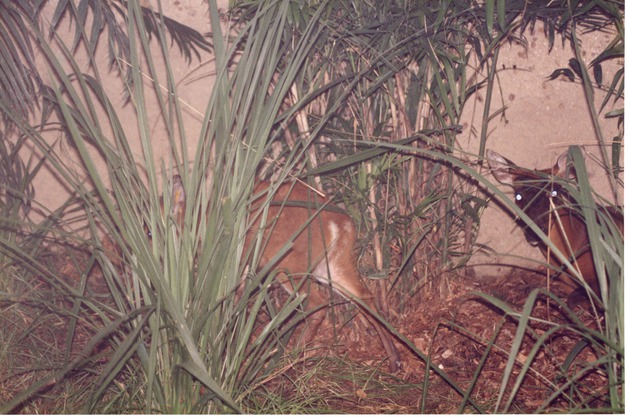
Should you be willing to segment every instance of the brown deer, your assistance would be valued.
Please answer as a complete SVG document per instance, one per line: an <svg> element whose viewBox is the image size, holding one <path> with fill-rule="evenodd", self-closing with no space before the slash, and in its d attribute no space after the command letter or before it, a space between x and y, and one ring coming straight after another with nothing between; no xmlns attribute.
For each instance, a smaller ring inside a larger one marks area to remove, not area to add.
<svg viewBox="0 0 630 420"><path fill-rule="evenodd" d="M373 312L380 315L374 303L374 298L362 282L358 271L355 250L356 234L354 224L348 215L340 209L326 204L326 200L307 187L299 183L284 183L271 195L272 185L268 182L257 182L250 211L249 230L245 238L244 255L249 253L260 232L261 236L261 248L257 268L261 268L274 259L279 258L273 268L278 270L281 286L290 293L295 291L308 294L306 302L306 312L313 311L308 320L308 324L301 340L303 345L310 343L317 333L319 327L326 316L325 307L330 298L308 281L299 281L305 276L325 284L331 284L336 292L355 302L377 333L388 356L389 368L392 373L401 367L400 357L388 330L362 306L366 306ZM182 226L186 203L186 198L181 178L176 174L172 179L171 216ZM263 221L261 207L270 199L270 206ZM283 254L278 253L292 240L291 248Z"/></svg>
<svg viewBox="0 0 630 420"><path fill-rule="evenodd" d="M600 295L599 284L588 237L587 227L582 216L570 198L563 190L560 181L564 178L572 178L568 152L563 153L552 168L541 170L533 170L522 168L492 150L488 150L486 154L492 174L501 183L511 186L515 193L515 202L534 223L547 235L549 239L578 271L593 290ZM598 207L598 213L608 213L621 233L623 233L623 218L615 207ZM546 248L536 233L523 223L526 238L532 246L540 246L544 253ZM574 293L569 296L570 304L584 290L576 288L568 272L564 271L560 277L562 282L572 288ZM552 253L551 262L558 267L562 265L559 258Z"/></svg>

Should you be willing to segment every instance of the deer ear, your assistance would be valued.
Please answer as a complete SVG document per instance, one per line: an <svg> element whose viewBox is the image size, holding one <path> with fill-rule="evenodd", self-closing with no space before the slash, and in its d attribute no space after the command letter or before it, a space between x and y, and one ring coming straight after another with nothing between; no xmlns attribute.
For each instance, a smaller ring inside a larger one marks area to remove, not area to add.
<svg viewBox="0 0 630 420"><path fill-rule="evenodd" d="M176 222L180 225L183 223L185 209L186 203L186 197L181 178L179 175L174 175L172 179L171 192L171 215Z"/></svg>
<svg viewBox="0 0 630 420"><path fill-rule="evenodd" d="M504 184L513 185L514 177L511 169L514 165L513 163L499 154L489 149L488 149L486 154L488 161L489 166L493 175L500 183Z"/></svg>
<svg viewBox="0 0 630 420"><path fill-rule="evenodd" d="M575 178L575 174L574 170L568 150L563 153L563 154L559 156L557 161L555 165L552 170L552 174L564 178L573 179Z"/></svg>

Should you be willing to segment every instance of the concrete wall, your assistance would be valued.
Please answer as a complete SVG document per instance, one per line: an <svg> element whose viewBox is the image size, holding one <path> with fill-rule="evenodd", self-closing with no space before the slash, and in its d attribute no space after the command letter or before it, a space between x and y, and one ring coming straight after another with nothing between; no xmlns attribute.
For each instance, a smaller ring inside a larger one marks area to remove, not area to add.
<svg viewBox="0 0 630 420"><path fill-rule="evenodd" d="M487 147L495 150L521 165L534 168L546 168L553 164L557 156L573 144L583 145L587 153L591 176L595 190L609 196L608 186L594 161L599 157L594 131L580 84L563 79L550 81L548 77L555 69L566 66L572 55L569 44L564 45L558 40L552 51L548 53L548 44L539 25L533 33L526 33L527 47L515 44L507 45L500 50L499 73L492 106L493 111L506 104L505 118L496 118L491 122ZM188 154L192 156L199 135L202 117L213 80L213 58L207 54L189 66L173 46L172 52L172 64L181 99L185 104L186 131L190 147ZM527 245L511 217L494 203L483 214L480 241L501 254L509 254L542 260L540 252ZM200 0L179 0L163 3L166 15L204 33L211 31L205 4ZM458 137L459 144L466 151L478 153L480 124L485 91L480 91L477 98L468 102L462 121L465 130ZM67 197L49 174L41 174L36 183L37 199L50 208L57 208ZM105 88L121 110L119 114L125 127L137 127L131 104L124 105L120 93L124 90L118 75L105 75L109 81ZM168 156L167 138L159 118L159 109L155 103L149 109L150 123L153 128L152 142L162 154L158 159ZM612 40L613 35L600 33L584 35L584 60L588 63ZM607 141L617 134L617 119L605 120L602 116L601 121ZM486 257L478 256L471 261L482 270L484 264L504 261L499 256ZM613 73L624 64L620 62L607 64L604 74L604 83L610 83ZM67 154L69 159L75 159L71 150L59 148L58 153ZM219 6L226 11L227 0L222 0ZM134 151L140 156L139 142L134 142L137 146ZM604 93L598 90L597 97L600 102ZM129 129L131 137L138 134ZM496 273L496 267L491 267L491 272ZM84 50L77 53L85 56Z"/></svg>

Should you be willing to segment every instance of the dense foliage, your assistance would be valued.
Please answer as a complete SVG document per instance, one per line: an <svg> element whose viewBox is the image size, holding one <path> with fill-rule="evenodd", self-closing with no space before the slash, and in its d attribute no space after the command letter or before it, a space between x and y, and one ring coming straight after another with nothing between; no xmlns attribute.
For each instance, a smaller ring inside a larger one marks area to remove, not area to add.
<svg viewBox="0 0 630 420"><path fill-rule="evenodd" d="M495 185L479 174L489 123L503 111L491 111L500 45L520 41L522 33L541 20L550 46L559 38L575 51L575 59L553 76L564 75L582 83L614 190L624 187L619 178L622 131L615 140L604 139L598 126L599 112L607 103L623 102L623 68L608 85L604 104L594 104L593 89L602 83L599 67L604 61L623 57L625 5L620 1L442 1L438 2L272 1L235 2L227 30L215 2L207 2L212 31L209 39L132 0L64 1L51 6L52 20L41 18L46 2L24 0L0 3L1 52L6 62L0 69L0 108L6 133L1 148L0 250L2 299L4 325L21 326L1 329L7 348L25 348L35 361L28 369L45 372L18 392L4 396L1 411L19 411L45 392L79 377L86 382L68 406L89 412L205 413L255 411L267 382L277 374L287 342L304 315L300 310L302 297L294 294L278 307L268 288L277 272L249 270L255 263L241 258L249 198L257 172L274 173L276 179L309 178L345 205L361 230L361 254L371 253L375 262L369 269L384 300L401 312L426 287L438 287L446 274L462 268L478 248L475 239L489 190L518 215L527 219ZM608 298L603 325L570 325L598 349L600 359L591 366L607 375L609 411L624 410L624 368L623 293ZM212 49L216 78L197 138L187 138L177 83L169 66L172 41L188 61ZM529 326L531 306L518 313L495 297L480 296L520 324L494 411L508 411L519 383L511 391L506 387L523 337L535 335L539 348L551 332L537 335ZM466 154L457 143L463 107L480 89L485 91L479 153ZM32 181L44 164L72 194L59 209L48 209L33 199ZM97 54L104 47L126 86L127 107L120 111L105 91ZM160 210L163 185L165 209L170 207L168 188L173 173L180 173L188 196L183 228ZM592 63L585 63L580 52L580 34L584 31L614 30L618 36ZM623 240L618 237L598 252L608 256L606 272L613 291L623 290ZM45 262L51 247L87 252L87 262L75 275ZM471 398L471 388L458 384L430 363L426 368L465 397L460 409L481 411L484 404ZM169 141L170 152L158 162L152 142L153 118L157 118ZM30 331L54 336L64 350L53 357L30 341ZM76 152L76 162L66 162L45 133L55 131L56 141ZM428 360L408 339L386 324L419 359ZM121 112L134 112L138 125L129 128L121 123ZM25 363L9 350L1 354L5 366ZM89 279L98 271L102 294L91 294ZM82 45L91 65L81 65L73 58ZM550 385L550 402L571 387ZM59 35L67 20L74 30L68 43ZM25 150L35 150L42 160L23 160ZM250 299L233 299L241 283ZM131 143L139 134L141 157L132 151ZM147 103L157 103L159 116L148 115ZM45 329L51 323L67 325L60 333ZM567 383L580 383L581 372L568 376ZM623 120L623 108L606 116ZM580 175L580 191L588 190L588 181ZM158 61L166 62L165 75L156 70ZM35 308L40 317L20 316ZM588 205L593 195L586 195L578 203ZM104 161L107 173L99 172L97 162ZM423 400L430 391L425 382Z"/></svg>

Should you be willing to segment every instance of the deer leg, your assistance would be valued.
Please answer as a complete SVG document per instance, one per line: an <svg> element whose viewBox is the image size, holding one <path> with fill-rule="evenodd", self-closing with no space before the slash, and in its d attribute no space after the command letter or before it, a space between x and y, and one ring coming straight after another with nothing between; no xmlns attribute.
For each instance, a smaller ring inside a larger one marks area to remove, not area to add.
<svg viewBox="0 0 630 420"><path fill-rule="evenodd" d="M364 316L376 331L388 356L389 362L389 368L391 372L396 372L401 367L400 356L392 340L389 331L363 306L367 306L373 313L380 315L380 311L376 308L373 297L366 287L362 283L355 264L341 264L340 261L353 261L354 259L345 254L353 252L353 247L337 248L343 250L327 266L325 262L320 263L314 273L321 277L329 277L323 273L330 271L330 276L334 278L333 285L337 292L349 299L354 300Z"/></svg>
<svg viewBox="0 0 630 420"><path fill-rule="evenodd" d="M375 314L380 314L374 303L374 299L372 296L362 284L359 291L358 289L351 298L355 300L362 313L374 329L375 329L388 356L389 366L390 372L394 372L398 371L401 365L400 356L391 338L389 331L382 325L380 321L373 316L364 306L365 305Z"/></svg>
<svg viewBox="0 0 630 420"><path fill-rule="evenodd" d="M300 339L301 346L305 346L313 342L319 331L321 325L325 319L326 315L326 308L328 301L321 293L313 283L310 288L307 287L309 294L306 301L305 310L308 315L305 321L305 328Z"/></svg>

